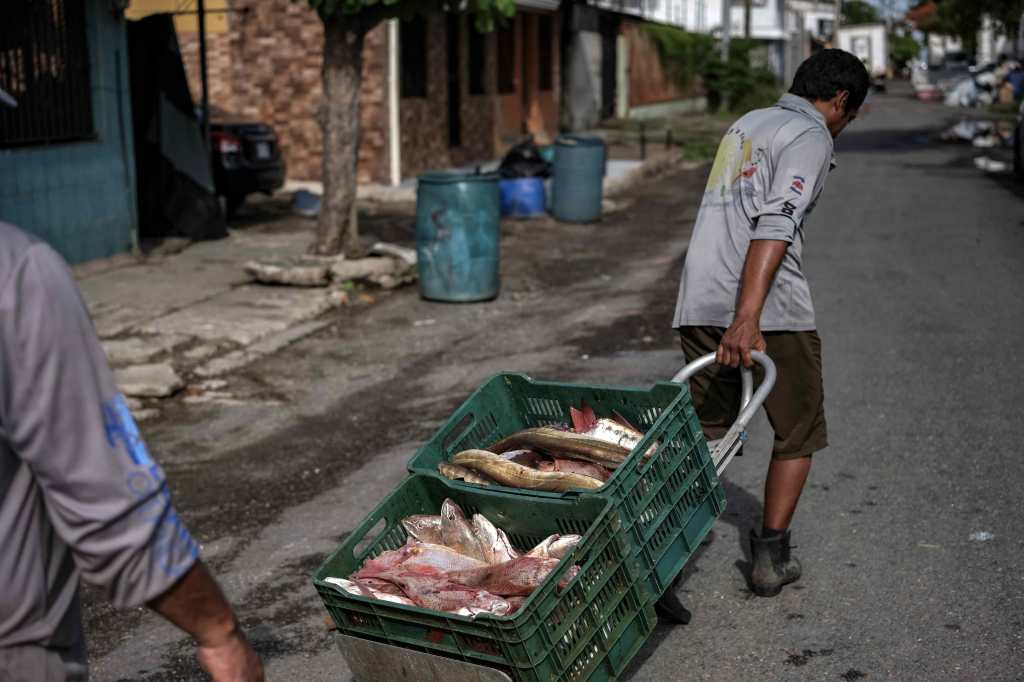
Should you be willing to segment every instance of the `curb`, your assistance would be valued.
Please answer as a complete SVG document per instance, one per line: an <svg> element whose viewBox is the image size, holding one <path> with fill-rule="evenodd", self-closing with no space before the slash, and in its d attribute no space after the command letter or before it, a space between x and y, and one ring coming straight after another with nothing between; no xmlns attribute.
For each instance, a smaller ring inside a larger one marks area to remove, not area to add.
<svg viewBox="0 0 1024 682"><path fill-rule="evenodd" d="M660 152L642 163L640 166L630 171L622 178L615 180L605 180L604 187L604 196L612 197L632 189L641 182L650 178L664 173L674 168L690 171L695 170L703 166L706 162L692 162L682 161L679 156L678 149Z"/></svg>

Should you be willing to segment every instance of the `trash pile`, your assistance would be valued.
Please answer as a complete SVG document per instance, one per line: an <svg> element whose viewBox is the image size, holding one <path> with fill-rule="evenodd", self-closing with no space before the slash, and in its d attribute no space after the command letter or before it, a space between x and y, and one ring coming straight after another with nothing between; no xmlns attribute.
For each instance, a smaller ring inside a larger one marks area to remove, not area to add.
<svg viewBox="0 0 1024 682"><path fill-rule="evenodd" d="M623 417L615 412L609 417L598 418L591 407L583 403L582 409L570 408L571 426L559 424L521 430L483 449L468 449L457 453L447 462L438 463L438 471L447 478L479 485L502 485L522 489L561 492L576 488L590 490L601 488L644 437L644 433L634 427ZM647 458L656 453L657 445L652 445L643 455Z"/></svg>
<svg viewBox="0 0 1024 682"><path fill-rule="evenodd" d="M987 149L1012 145L1013 139L1013 128L1009 121L994 122L982 120L963 119L939 135L944 142L970 142L975 148Z"/></svg>
<svg viewBox="0 0 1024 682"><path fill-rule="evenodd" d="M527 139L512 147L505 156L498 167L501 210L501 215L514 218L532 218L544 215L547 208L547 194L545 182L552 174L552 165L549 160L551 148L547 147L543 150L535 144L531 134Z"/></svg>
<svg viewBox="0 0 1024 682"><path fill-rule="evenodd" d="M1024 71L1018 61L1006 61L998 65L990 64L980 68L968 75L955 80L946 86L944 103L948 106L968 107L981 106L988 106L998 101L1005 104L1011 104L1019 99L1024 92Z"/></svg>
<svg viewBox="0 0 1024 682"><path fill-rule="evenodd" d="M942 133L940 137L944 142L959 143L969 142L975 148L992 150L1007 149L1013 147L1013 128L1010 122L1006 121L995 122L980 120L964 119ZM974 165L980 170L990 173L1001 173L1008 172L1012 166L1009 162L984 155L974 158Z"/></svg>
<svg viewBox="0 0 1024 682"><path fill-rule="evenodd" d="M536 144L531 133L526 139L512 147L506 154L499 165L498 172L501 177L505 179L538 177L547 178L551 176L551 163L545 158L540 149Z"/></svg>
<svg viewBox="0 0 1024 682"><path fill-rule="evenodd" d="M971 68L965 73L960 72L944 78L942 69L934 72L923 62L914 63L911 70L911 82L919 100L941 100L948 106L966 108L989 106L995 103L1012 104L1024 98L1024 66L1018 61L1004 59L999 64L993 63Z"/></svg>
<svg viewBox="0 0 1024 682"><path fill-rule="evenodd" d="M405 546L381 554L364 562L360 569L346 578L326 578L325 582L331 583L354 595L473 617L482 614L504 616L515 612L581 540L579 535L552 535L524 554L520 554L512 545L504 531L496 527L483 514L474 514L470 520L455 502L447 498L442 504L440 516L415 514L400 521L408 536ZM564 588L579 572L579 566L572 566L562 578L558 588Z"/></svg>

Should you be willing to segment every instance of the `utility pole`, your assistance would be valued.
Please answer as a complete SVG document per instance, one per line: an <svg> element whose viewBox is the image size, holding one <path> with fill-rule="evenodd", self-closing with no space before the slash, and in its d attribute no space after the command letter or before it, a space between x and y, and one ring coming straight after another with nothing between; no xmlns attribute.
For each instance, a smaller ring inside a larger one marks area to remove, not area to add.
<svg viewBox="0 0 1024 682"><path fill-rule="evenodd" d="M751 37L751 28L752 0L744 0L744 37L749 40Z"/></svg>
<svg viewBox="0 0 1024 682"><path fill-rule="evenodd" d="M834 29L832 43L833 48L839 48L839 31L841 24L841 10L842 0L834 0Z"/></svg>
<svg viewBox="0 0 1024 682"><path fill-rule="evenodd" d="M724 65L728 64L729 58L731 35L731 0L722 0L722 28L721 51L721 59ZM720 108L725 111L729 110L730 104L727 92L722 90Z"/></svg>
<svg viewBox="0 0 1024 682"><path fill-rule="evenodd" d="M199 43L199 50L201 77L201 107L203 119L202 124L202 134L207 156L207 162L210 163L210 144L209 121L210 117L209 110L209 93L207 55L205 0L197 0L197 12Z"/></svg>
<svg viewBox="0 0 1024 682"><path fill-rule="evenodd" d="M728 61L730 44L731 22L731 0L722 0L722 36L720 48L721 48L721 58L723 62Z"/></svg>

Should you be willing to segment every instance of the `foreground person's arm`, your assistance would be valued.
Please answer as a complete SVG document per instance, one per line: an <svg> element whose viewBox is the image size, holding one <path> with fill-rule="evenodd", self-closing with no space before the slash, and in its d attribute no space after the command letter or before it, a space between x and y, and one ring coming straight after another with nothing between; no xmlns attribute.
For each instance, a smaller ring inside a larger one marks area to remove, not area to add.
<svg viewBox="0 0 1024 682"><path fill-rule="evenodd" d="M169 590L150 602L148 606L194 638L197 644L197 659L215 682L257 682L264 679L260 660L242 632L230 605L202 562L197 560L191 569Z"/></svg>
<svg viewBox="0 0 1024 682"><path fill-rule="evenodd" d="M0 347L6 352L0 353L0 421L16 458L31 471L33 487L20 492L27 500L40 499L44 517L14 536L21 545L3 548L15 556L44 556L62 582L52 587L63 594L77 586L79 575L87 582L105 588L110 602L118 609L148 604L197 639L199 660L216 682L249 682L263 679L259 660L238 629L237 622L223 594L198 559L199 548L173 506L163 470L150 455L123 396L119 392L75 280L63 260L49 247L39 242L26 249L5 282L0 282ZM48 539L54 532L61 542Z"/></svg>

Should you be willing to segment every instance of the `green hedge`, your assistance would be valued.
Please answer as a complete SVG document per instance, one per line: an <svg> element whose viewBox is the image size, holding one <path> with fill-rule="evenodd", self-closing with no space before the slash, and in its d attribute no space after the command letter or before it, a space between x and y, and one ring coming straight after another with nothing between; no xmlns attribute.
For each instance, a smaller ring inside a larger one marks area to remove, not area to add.
<svg viewBox="0 0 1024 682"><path fill-rule="evenodd" d="M717 111L726 97L731 111L743 111L766 106L775 102L780 94L774 73L765 68L751 66L750 52L760 45L759 40L733 39L730 44L729 59L723 62L718 45L710 35L690 33L678 28L660 25L645 25L644 31L655 47L667 75L674 80L681 89L689 89L699 77L707 93L710 106Z"/></svg>

